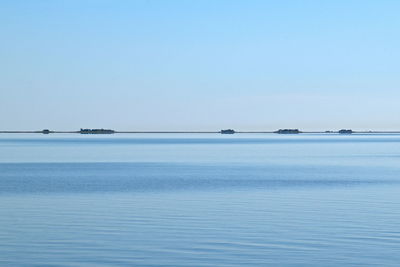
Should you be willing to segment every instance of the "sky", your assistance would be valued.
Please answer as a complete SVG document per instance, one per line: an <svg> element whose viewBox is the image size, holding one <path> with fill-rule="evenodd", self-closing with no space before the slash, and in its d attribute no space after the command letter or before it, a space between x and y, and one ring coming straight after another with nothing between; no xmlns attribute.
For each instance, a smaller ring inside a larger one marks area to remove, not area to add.
<svg viewBox="0 0 400 267"><path fill-rule="evenodd" d="M0 6L0 130L76 130L80 128L109 128L117 130L216 130L227 128L242 130L275 130L281 128L298 128L304 130L335 130L345 128L360 130L400 130L400 0L334 0L283 0L269 1L203 0L199 1L175 0L64 0L1 0Z"/></svg>

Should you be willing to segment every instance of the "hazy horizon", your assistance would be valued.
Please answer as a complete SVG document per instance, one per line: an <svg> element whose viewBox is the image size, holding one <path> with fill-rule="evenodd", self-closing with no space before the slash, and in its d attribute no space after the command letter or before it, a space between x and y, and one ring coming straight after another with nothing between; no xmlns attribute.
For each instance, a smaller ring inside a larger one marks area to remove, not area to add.
<svg viewBox="0 0 400 267"><path fill-rule="evenodd" d="M400 130L400 106L397 102L400 96L398 70L400 66L399 37L400 19L398 13L400 1L343 1L197 1L3 1L0 5L1 58L0 73L0 130L76 130L80 128L110 128L118 130L219 130L225 128L241 130L275 130L281 128L298 128L302 130L336 130L344 128L359 130Z"/></svg>

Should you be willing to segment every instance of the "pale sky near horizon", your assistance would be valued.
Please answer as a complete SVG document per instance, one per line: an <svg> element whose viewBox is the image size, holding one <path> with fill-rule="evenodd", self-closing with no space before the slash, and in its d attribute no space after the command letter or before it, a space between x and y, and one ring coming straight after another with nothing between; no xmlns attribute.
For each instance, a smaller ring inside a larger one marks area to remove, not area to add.
<svg viewBox="0 0 400 267"><path fill-rule="evenodd" d="M239 130L274 130L280 128L298 128L306 130L335 130L343 128L364 129L400 130L400 1L339 0L335 1L254 1L215 0L187 1L129 1L107 0L35 1L5 0L0 2L0 130L33 130L47 128L54 130L75 130L81 128L110 128L118 130L218 130L224 128L233 128Z"/></svg>

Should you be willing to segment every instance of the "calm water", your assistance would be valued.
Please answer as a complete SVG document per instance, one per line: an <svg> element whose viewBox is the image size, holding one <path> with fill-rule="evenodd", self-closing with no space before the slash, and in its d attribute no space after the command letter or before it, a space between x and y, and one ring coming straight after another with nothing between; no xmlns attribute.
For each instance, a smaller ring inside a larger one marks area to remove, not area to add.
<svg viewBox="0 0 400 267"><path fill-rule="evenodd" d="M201 135L100 135L94 136L66 135L2 134L0 138L0 266L295 266L400 266L400 135L276 135L272 134L236 135L205 134Z"/></svg>

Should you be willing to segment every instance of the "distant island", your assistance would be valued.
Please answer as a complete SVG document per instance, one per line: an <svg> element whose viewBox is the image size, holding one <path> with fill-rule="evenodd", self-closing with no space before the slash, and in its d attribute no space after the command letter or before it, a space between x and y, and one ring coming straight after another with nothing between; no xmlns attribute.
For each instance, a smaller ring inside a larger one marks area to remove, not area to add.
<svg viewBox="0 0 400 267"><path fill-rule="evenodd" d="M227 129L225 130L221 130L220 133L223 134L233 134L236 132L232 129Z"/></svg>
<svg viewBox="0 0 400 267"><path fill-rule="evenodd" d="M64 133L75 133L88 135L95 134L113 134L117 133L138 134L199 134L206 134L208 133L213 134L217 133L222 134L228 134L230 135L239 133L260 134L274 133L277 134L339 134L343 135L358 134L400 134L400 130L398 131L374 131L370 130L366 131L355 131L351 129L342 129L335 131L330 130L320 131L302 131L296 128L287 128L281 129L274 131L237 131L233 129L224 129L217 131L117 131L112 129L96 128L93 129L89 128L82 128L77 131L60 131L47 129L31 131L0 131L0 133L39 133L43 134Z"/></svg>
<svg viewBox="0 0 400 267"><path fill-rule="evenodd" d="M83 129L81 128L79 132L81 134L114 134L115 132L114 130L108 129Z"/></svg>
<svg viewBox="0 0 400 267"><path fill-rule="evenodd" d="M279 129L279 130L274 132L274 133L283 134L297 134L302 133L297 129Z"/></svg>
<svg viewBox="0 0 400 267"><path fill-rule="evenodd" d="M341 129L343 130L339 130L339 134L351 134L354 132L350 129Z"/></svg>

